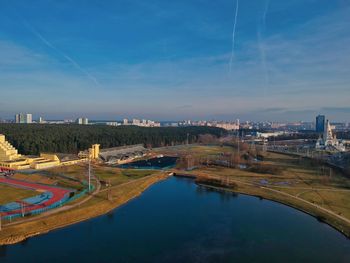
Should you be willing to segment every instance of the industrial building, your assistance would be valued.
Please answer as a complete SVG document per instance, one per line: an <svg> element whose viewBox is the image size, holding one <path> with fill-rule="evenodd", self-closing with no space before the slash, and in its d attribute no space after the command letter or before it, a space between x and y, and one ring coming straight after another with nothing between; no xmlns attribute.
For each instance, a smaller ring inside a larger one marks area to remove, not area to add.
<svg viewBox="0 0 350 263"><path fill-rule="evenodd" d="M99 158L108 163L113 164L122 164L144 156L148 153L148 150L141 144L137 144L139 145L134 145L118 147L103 149L101 149L99 154Z"/></svg>
<svg viewBox="0 0 350 263"><path fill-rule="evenodd" d="M107 163L112 164L122 164L133 160L137 158L145 156L149 152L142 144L126 146L117 147L102 149L100 151L98 144L94 144L89 150L79 152L79 157L82 158L99 159Z"/></svg>

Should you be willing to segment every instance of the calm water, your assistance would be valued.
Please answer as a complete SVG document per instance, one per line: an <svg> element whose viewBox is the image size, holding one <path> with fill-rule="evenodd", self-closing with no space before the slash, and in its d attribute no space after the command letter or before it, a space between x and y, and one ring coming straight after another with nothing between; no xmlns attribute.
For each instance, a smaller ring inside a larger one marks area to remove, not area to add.
<svg viewBox="0 0 350 263"><path fill-rule="evenodd" d="M41 236L30 239L20 244L0 248L0 262L100 262L260 262L350 262L350 241L332 228L301 212L273 202L242 195L224 194L199 188L189 179L170 178L151 187L140 197L107 215Z"/></svg>

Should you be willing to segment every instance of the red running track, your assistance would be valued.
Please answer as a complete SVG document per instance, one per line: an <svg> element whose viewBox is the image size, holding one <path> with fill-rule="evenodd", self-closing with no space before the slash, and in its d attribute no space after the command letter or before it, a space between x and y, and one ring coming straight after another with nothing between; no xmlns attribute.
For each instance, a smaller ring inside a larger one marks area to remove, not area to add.
<svg viewBox="0 0 350 263"><path fill-rule="evenodd" d="M23 188L44 192L51 192L53 197L44 202L40 204L29 204L25 205L25 213L36 210L41 209L56 203L63 199L67 194L71 192L70 190L59 188L53 187L46 185L37 184L19 180L17 180L9 178L0 178L0 183L6 184L12 186L19 188ZM2 213L5 215L11 215L21 213L21 212L20 208L19 210L15 210Z"/></svg>

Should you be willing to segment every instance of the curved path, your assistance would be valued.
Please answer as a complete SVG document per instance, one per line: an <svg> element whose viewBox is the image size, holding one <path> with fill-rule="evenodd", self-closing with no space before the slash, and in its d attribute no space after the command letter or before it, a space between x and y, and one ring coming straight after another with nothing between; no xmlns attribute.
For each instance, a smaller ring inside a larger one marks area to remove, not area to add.
<svg viewBox="0 0 350 263"><path fill-rule="evenodd" d="M238 183L253 187L258 187L262 189L266 190L283 195L307 204L311 206L329 214L345 222L350 225L350 219L347 218L338 214L331 210L327 209L323 207L301 198L288 193L268 187L262 186L258 184L254 183L250 183L242 181L235 179L229 178L228 181ZM218 176L214 176L209 174L205 174L208 176L213 177L217 179L222 179L222 177Z"/></svg>

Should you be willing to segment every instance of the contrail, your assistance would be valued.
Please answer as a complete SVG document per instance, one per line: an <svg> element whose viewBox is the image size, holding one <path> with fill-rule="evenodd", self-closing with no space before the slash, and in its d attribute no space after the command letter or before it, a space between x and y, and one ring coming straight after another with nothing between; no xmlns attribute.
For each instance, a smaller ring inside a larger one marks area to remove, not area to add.
<svg viewBox="0 0 350 263"><path fill-rule="evenodd" d="M78 70L82 73L88 78L93 81L95 85L99 86L100 85L96 78L93 76L79 65L76 61L57 48L50 42L45 38L33 27L29 24L26 20L22 19L25 26L39 39L47 46L63 57L72 65Z"/></svg>
<svg viewBox="0 0 350 263"><path fill-rule="evenodd" d="M269 8L270 2L270 0L267 0L265 4L265 7L263 15L263 27L265 31L266 22L266 19Z"/></svg>
<svg viewBox="0 0 350 263"><path fill-rule="evenodd" d="M229 71L231 74L233 60L234 54L235 38L236 29L237 21L239 6L239 0L236 0L236 6L234 22L232 34L232 48L230 61L229 66Z"/></svg>
<svg viewBox="0 0 350 263"><path fill-rule="evenodd" d="M266 61L266 54L265 47L262 42L262 31L264 32L266 28L266 19L269 7L270 1L271 0L266 0L262 18L262 29L260 28L258 28L257 35L258 42L258 46L260 53L261 61L265 77L264 96L266 96L266 86L269 85L270 80L269 77L269 72L268 67Z"/></svg>
<svg viewBox="0 0 350 263"><path fill-rule="evenodd" d="M257 33L258 43L258 49L259 47L261 61L264 72L265 77L265 81L264 96L266 93L266 85L268 85L270 81L269 79L268 68L266 61L266 54L265 47L262 42L262 35L259 29Z"/></svg>

